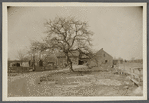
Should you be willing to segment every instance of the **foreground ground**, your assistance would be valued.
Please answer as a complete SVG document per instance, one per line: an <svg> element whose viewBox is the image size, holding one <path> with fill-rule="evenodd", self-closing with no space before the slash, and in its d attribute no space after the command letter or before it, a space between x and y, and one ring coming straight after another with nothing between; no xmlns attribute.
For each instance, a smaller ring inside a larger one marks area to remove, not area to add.
<svg viewBox="0 0 149 103"><path fill-rule="evenodd" d="M134 85L133 84L129 79L128 76L121 74L114 74L111 72L85 72L81 73L75 72L70 72L66 69L63 70L38 72L34 72L22 74L20 74L16 76L9 76L8 79L8 96L127 96L142 95L142 86L138 87ZM42 76L47 78L42 80L44 81L40 81Z"/></svg>

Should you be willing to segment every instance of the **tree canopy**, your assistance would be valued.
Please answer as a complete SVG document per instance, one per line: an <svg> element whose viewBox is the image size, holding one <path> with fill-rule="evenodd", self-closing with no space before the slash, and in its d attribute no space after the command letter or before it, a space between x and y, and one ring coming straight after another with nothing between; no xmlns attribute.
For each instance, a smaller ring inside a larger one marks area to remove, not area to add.
<svg viewBox="0 0 149 103"><path fill-rule="evenodd" d="M41 52L48 49L49 50L53 52L60 52L64 53L67 59L67 62L70 66L70 68L73 72L72 65L72 61L71 61L69 56L68 53L72 53L73 51L78 50L82 53L89 53L91 51L90 48L92 46L91 41L91 37L93 34L94 33L90 31L88 27L89 27L88 23L87 22L83 22L79 20L77 20L71 17L70 18L66 18L58 17L53 20L46 20L48 21L44 23L44 27L45 26L47 30L44 32L47 33L46 39L45 37L43 40L43 42L38 42L38 41L33 43L32 46L37 49L41 51Z"/></svg>

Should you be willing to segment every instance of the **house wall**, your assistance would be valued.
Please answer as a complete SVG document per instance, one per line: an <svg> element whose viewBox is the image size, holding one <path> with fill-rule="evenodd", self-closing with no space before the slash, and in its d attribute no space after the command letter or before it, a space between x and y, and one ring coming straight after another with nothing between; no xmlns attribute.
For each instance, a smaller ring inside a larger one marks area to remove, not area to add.
<svg viewBox="0 0 149 103"><path fill-rule="evenodd" d="M58 66L61 67L65 67L65 64L67 64L67 61L65 57L59 57L58 60ZM72 65L78 65L78 59L79 61L78 57L70 57L71 61L72 61Z"/></svg>
<svg viewBox="0 0 149 103"><path fill-rule="evenodd" d="M78 61L79 63L78 59L79 61L78 57L72 57L70 58L71 60L73 65L78 65Z"/></svg>
<svg viewBox="0 0 149 103"><path fill-rule="evenodd" d="M105 68L110 67L113 65L113 57L111 56L107 53L101 49L101 50L96 53L95 57L93 57L90 61L89 59L88 65L89 63L89 67L101 67Z"/></svg>
<svg viewBox="0 0 149 103"><path fill-rule="evenodd" d="M107 53L103 50L102 49L96 53L95 58L94 56L93 59L88 59L89 60L81 58L80 59L82 61L88 61L88 65L92 67L111 67L113 64L113 57ZM65 67L65 62L67 65L66 57L61 56L63 57L58 57L58 66L61 67ZM79 65L79 61L79 57L75 56L70 57L71 60L73 65ZM94 58L96 59L95 61Z"/></svg>
<svg viewBox="0 0 149 103"><path fill-rule="evenodd" d="M64 67L64 64L66 60L67 59L59 57L58 60L58 66L60 67Z"/></svg>
<svg viewBox="0 0 149 103"><path fill-rule="evenodd" d="M109 66L109 67L113 65L113 57L106 53L107 52L102 51L100 53L99 51L96 55L98 62L98 66Z"/></svg>

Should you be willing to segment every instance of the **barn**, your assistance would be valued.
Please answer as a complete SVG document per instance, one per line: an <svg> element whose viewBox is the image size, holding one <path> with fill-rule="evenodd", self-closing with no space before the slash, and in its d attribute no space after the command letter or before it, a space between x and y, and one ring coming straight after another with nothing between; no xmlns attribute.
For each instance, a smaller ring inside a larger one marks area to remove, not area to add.
<svg viewBox="0 0 149 103"><path fill-rule="evenodd" d="M109 54L103 50L103 48L101 49L97 52L96 52L92 58L87 57L86 55L81 55L83 56L79 57L79 52L77 51L75 51L70 54L69 55L73 65L84 65L82 64L86 63L91 67L111 67L113 64L113 57ZM65 55L63 53L59 53L59 55L57 55L58 61L58 66L61 67L65 67L66 65L66 61L67 63Z"/></svg>
<svg viewBox="0 0 149 103"><path fill-rule="evenodd" d="M102 49L104 48L101 49L97 52L95 53L92 59L90 59L88 63L89 67L107 67L105 68L110 67L113 65L113 57L109 54Z"/></svg>

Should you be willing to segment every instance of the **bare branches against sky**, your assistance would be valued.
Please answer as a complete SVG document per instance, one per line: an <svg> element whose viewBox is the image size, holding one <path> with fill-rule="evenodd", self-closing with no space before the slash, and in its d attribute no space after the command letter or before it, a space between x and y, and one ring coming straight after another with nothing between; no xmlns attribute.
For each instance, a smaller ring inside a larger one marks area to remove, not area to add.
<svg viewBox="0 0 149 103"><path fill-rule="evenodd" d="M30 44L30 40L33 39L40 40L41 38L46 36L46 34L44 34L45 29L44 24L45 21L49 19L53 19L57 16L61 17L65 17L72 16L79 20L88 22L90 30L94 32L93 41L93 47L95 50L99 50L103 48L114 57L121 57L125 59L130 59L133 57L140 59L141 58L142 60L143 50L143 9L140 7L69 7L65 6L67 7L9 7L8 12L8 46L9 58L12 59L16 59L14 55L16 55L17 51L17 50L27 48Z"/></svg>

